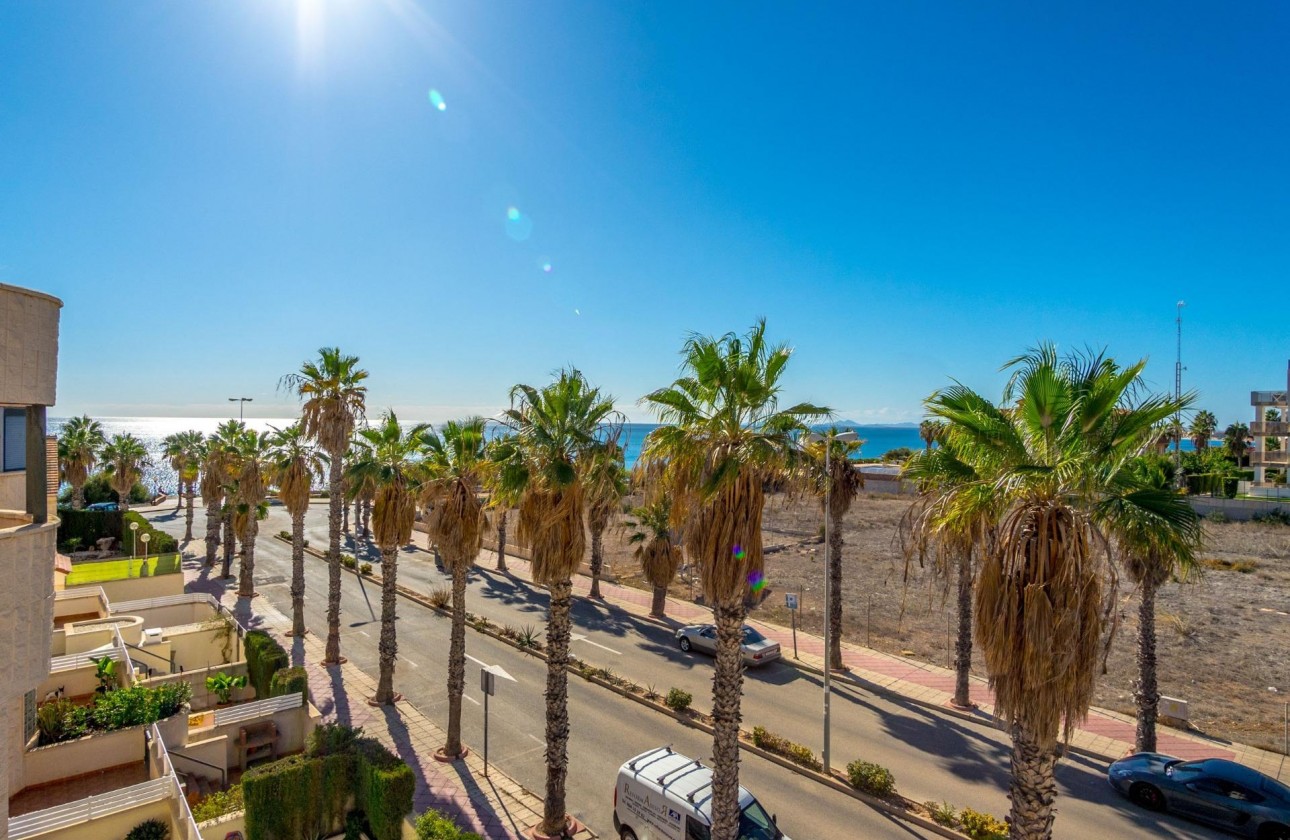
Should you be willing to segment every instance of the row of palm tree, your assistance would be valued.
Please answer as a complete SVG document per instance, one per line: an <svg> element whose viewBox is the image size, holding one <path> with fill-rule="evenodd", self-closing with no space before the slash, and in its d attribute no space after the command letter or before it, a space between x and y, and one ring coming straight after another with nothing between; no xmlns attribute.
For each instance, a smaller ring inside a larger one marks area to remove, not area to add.
<svg viewBox="0 0 1290 840"><path fill-rule="evenodd" d="M57 442L61 480L71 485L71 507L79 510L85 506L84 486L99 465L107 475L111 488L118 493L121 510L128 510L130 493L141 479L150 459L146 449L138 439L129 434L117 434L108 439L100 423L87 416L78 416L70 419L62 428Z"/></svg>

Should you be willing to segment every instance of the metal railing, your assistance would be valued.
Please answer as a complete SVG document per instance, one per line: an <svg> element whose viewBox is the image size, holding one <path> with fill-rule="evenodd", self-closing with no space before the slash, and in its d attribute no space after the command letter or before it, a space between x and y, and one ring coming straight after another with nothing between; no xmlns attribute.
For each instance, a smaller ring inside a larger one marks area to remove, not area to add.
<svg viewBox="0 0 1290 840"><path fill-rule="evenodd" d="M129 656L122 647L115 647L104 650L90 651L74 654L70 654L51 658L50 674L69 671L92 664L94 660L106 657L118 662L130 662Z"/></svg>
<svg viewBox="0 0 1290 840"><path fill-rule="evenodd" d="M304 697L301 692L215 709L213 716L213 726L218 726L243 722L283 711L302 707L304 703Z"/></svg>
<svg viewBox="0 0 1290 840"><path fill-rule="evenodd" d="M221 787L227 787L227 770L218 766L189 755L179 750L175 750L167 752L173 762L176 759L186 760L216 771L220 775Z"/></svg>
<svg viewBox="0 0 1290 840"><path fill-rule="evenodd" d="M1251 394L1251 405L1273 405L1286 403L1286 391L1253 391Z"/></svg>
<svg viewBox="0 0 1290 840"><path fill-rule="evenodd" d="M215 598L207 593L182 593L176 595L145 599L139 599L117 603L111 606L111 613L119 613L196 603L204 603L219 611L221 606Z"/></svg>
<svg viewBox="0 0 1290 840"><path fill-rule="evenodd" d="M8 822L8 835L10 840L23 840L53 831L82 823L178 795L177 782L173 777L163 777L102 794L93 795L78 801L10 818Z"/></svg>
<svg viewBox="0 0 1290 840"><path fill-rule="evenodd" d="M152 752L164 777L169 783L177 803L179 830L176 840L202 840L201 834L197 827L188 803L183 794L183 789L177 774L174 769L157 724L152 723L146 733L149 751Z"/></svg>
<svg viewBox="0 0 1290 840"><path fill-rule="evenodd" d="M149 651L144 648L126 643L125 646L127 650L150 657L155 660L164 664L166 668L166 675L170 675L183 672L183 667L179 668L178 673L175 669L174 663L169 659ZM152 676L152 672L156 669L143 663L133 663L141 665L147 670L149 678ZM132 654L131 661L134 662L135 657Z"/></svg>

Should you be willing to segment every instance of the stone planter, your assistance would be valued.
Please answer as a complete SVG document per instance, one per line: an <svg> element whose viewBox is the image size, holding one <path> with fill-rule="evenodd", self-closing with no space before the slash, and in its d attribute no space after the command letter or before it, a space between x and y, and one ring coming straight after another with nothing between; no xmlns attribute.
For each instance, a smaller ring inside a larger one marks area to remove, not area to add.
<svg viewBox="0 0 1290 840"><path fill-rule="evenodd" d="M188 739L189 719L190 707L186 705L181 711L168 718L158 721L156 725L161 735L163 742L168 749L177 749L186 746Z"/></svg>

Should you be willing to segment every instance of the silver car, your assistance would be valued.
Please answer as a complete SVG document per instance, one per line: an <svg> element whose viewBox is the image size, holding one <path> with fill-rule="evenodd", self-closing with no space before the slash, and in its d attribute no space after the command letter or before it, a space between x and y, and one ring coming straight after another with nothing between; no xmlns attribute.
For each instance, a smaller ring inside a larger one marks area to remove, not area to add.
<svg viewBox="0 0 1290 840"><path fill-rule="evenodd" d="M780 644L770 640L748 625L744 625L741 649L745 663L750 666L761 665L779 658L781 654ZM678 629L675 634L680 649L687 652L694 650L715 654L717 643L717 633L714 625L691 625Z"/></svg>

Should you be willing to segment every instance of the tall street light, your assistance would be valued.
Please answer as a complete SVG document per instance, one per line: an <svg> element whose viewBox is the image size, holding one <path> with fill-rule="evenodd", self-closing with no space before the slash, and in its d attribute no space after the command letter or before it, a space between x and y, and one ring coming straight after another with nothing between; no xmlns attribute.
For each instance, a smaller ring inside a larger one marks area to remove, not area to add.
<svg viewBox="0 0 1290 840"><path fill-rule="evenodd" d="M239 402L239 421L243 421L243 412L244 404L247 402L253 401L253 398L245 397L238 397L234 398L228 398L230 402Z"/></svg>

